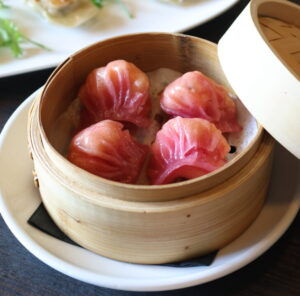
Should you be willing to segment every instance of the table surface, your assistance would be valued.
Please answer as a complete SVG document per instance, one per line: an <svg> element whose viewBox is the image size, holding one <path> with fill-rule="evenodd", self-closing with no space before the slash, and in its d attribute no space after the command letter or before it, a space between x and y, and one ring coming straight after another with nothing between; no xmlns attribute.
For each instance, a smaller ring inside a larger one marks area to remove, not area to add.
<svg viewBox="0 0 300 296"><path fill-rule="evenodd" d="M66 276L54 270L37 259L18 242L9 230L0 215L0 296L13 296L20 295L25 296L48 295L59 296L82 295L86 296L93 295L112 295L116 296L135 295L204 295L279 295L300 295L300 217L299 213L293 223L281 239L262 256L242 269L221 279L205 284L190 288L172 291L147 293L142 293L119 291L89 285ZM44 84L53 69L46 70L0 79L0 131L14 110L35 90ZM188 34L201 37L212 41L217 42L229 26L250 0L241 0L232 8L217 18L203 25L186 32ZM292 1L299 4L299 0Z"/></svg>

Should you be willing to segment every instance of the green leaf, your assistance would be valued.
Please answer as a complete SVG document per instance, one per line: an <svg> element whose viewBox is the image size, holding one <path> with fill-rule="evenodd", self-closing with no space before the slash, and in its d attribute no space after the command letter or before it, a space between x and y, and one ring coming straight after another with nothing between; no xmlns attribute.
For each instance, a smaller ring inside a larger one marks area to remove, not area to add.
<svg viewBox="0 0 300 296"><path fill-rule="evenodd" d="M8 8L10 7L6 5L3 0L0 0L0 9Z"/></svg>
<svg viewBox="0 0 300 296"><path fill-rule="evenodd" d="M45 46L30 39L19 31L17 27L14 22L8 19L6 19L0 18L0 46L9 48L14 56L18 58L18 57L22 56L23 52L22 48L21 47L21 43L26 42L30 43L38 47L48 50L51 50Z"/></svg>
<svg viewBox="0 0 300 296"><path fill-rule="evenodd" d="M99 8L103 8L104 5L108 2L114 2L118 4L120 8L124 11L129 18L133 18L134 17L133 15L126 5L122 0L91 0L91 1L95 6Z"/></svg>
<svg viewBox="0 0 300 296"><path fill-rule="evenodd" d="M20 40L18 33L15 26L13 22L7 19L0 19L0 31L2 42L2 46L10 48L10 49L15 57L18 57L22 55L22 50L19 44Z"/></svg>
<svg viewBox="0 0 300 296"><path fill-rule="evenodd" d="M91 0L91 1L96 7L101 8L103 7L105 0Z"/></svg>
<svg viewBox="0 0 300 296"><path fill-rule="evenodd" d="M123 10L127 15L129 18L134 18L134 16L127 6L126 5L122 0L115 0L116 3L117 1L117 3Z"/></svg>

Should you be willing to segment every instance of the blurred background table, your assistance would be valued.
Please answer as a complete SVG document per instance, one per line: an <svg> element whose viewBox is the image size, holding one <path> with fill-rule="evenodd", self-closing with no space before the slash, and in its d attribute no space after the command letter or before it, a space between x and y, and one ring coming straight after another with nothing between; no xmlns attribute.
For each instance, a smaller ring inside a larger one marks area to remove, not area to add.
<svg viewBox="0 0 300 296"><path fill-rule="evenodd" d="M111 295L116 296L137 295L160 295L164 296L171 295L230 295L234 296L259 295L275 295L282 296L289 295L293 296L300 295L300 217L299 213L292 225L280 240L263 255L255 261L238 271L225 277L206 284L184 289L164 292L143 293L120 291L98 287L81 282L64 275L54 270L37 259L18 242L9 230L0 215L0 296L74 296ZM0 131L13 112L31 93L44 84L53 69L44 70L0 79ZM207 23L184 33L217 42L233 21L247 4L250 0L240 0L236 5L222 15ZM299 0L292 1L299 4Z"/></svg>

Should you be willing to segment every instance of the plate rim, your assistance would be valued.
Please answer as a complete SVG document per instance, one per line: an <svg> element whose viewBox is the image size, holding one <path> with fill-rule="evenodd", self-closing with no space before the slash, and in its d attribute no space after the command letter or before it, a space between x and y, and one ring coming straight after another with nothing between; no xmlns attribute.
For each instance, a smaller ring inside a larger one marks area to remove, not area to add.
<svg viewBox="0 0 300 296"><path fill-rule="evenodd" d="M68 54L64 53L57 53L54 61L42 63L43 64L34 65L34 61L30 67L20 67L7 70L3 72L0 69L0 78L3 78L32 72L33 71L38 71L47 69L55 67L61 63L71 54L75 53L77 50L73 51L71 50ZM203 18L190 24L185 25L180 27L173 30L168 30L169 33L181 33L192 29L196 27L206 23L219 16L229 10L240 1L238 0L221 0L224 2L229 4L224 4L224 7L215 11L208 16L210 17ZM96 41L95 40L91 43L89 45L93 44L97 42L102 41L109 38L128 34L146 32L151 32L151 30L135 30L137 31L132 31L125 33L117 34L113 34L108 36L104 38L101 38ZM9 62L1 64L3 70L6 64L11 64ZM203 5L201 2L194 4L200 7ZM46 22L41 16L39 22ZM161 5L171 5L168 3L161 3ZM25 8L26 10L30 10L29 8ZM12 58L12 62L16 60ZM214 0L215 2L220 1L218 0ZM38 56L43 54L41 52ZM30 60L30 57L27 59ZM154 30L155 32L158 30ZM206 0L204 1L210 1ZM164 30L161 31L164 32Z"/></svg>

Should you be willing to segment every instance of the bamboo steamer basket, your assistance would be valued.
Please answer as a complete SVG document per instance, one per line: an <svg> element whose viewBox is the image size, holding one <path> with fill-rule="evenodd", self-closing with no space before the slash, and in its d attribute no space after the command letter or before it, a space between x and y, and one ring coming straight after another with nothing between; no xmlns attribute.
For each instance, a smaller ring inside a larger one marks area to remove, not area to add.
<svg viewBox="0 0 300 296"><path fill-rule="evenodd" d="M199 69L223 84L229 86L218 64L216 46L208 41L181 35L149 33L119 37L101 42L78 53L71 57L54 72L32 108L29 123L29 140L42 199L47 210L60 229L76 242L88 249L105 256L124 261L151 264L173 262L189 258L218 249L239 235L255 218L259 212L263 203L270 175L273 141L259 126L257 134L247 148L234 159L222 168L203 177L184 182L160 186L127 185L107 180L93 175L71 164L54 148L48 138L52 124L76 96L78 89L91 69L103 65L112 60L120 58L133 62L146 72L164 66L185 72L189 70ZM134 50L139 43L139 54Z"/></svg>
<svg viewBox="0 0 300 296"><path fill-rule="evenodd" d="M33 157L35 170L38 177L39 188L44 205L58 227L80 245L99 254L118 260L136 263L155 264L174 262L205 254L218 249L229 243L244 231L258 215L265 199L270 177L274 139L258 125L257 133L247 148L223 167L205 176L184 182L160 186L120 184L93 175L69 163L48 138L54 122L66 109L74 98L87 75L92 69L102 66L115 59L124 59L134 63L145 72L151 71L161 67L167 67L182 72L200 70L233 92L219 64L216 45L203 39L176 34L158 33L144 33L113 38L93 45L71 56L55 70L47 82L41 95L37 97L29 115L28 136L30 149ZM249 14L255 14L260 6L253 4L269 2L264 0L252 1Z"/></svg>
<svg viewBox="0 0 300 296"><path fill-rule="evenodd" d="M72 180L81 183L83 177L88 188L101 194L124 200L149 202L158 201L167 201L198 193L221 183L236 173L252 158L258 147L261 140L263 128L258 124L257 132L251 142L243 152L236 156L234 160L220 169L201 178L201 182L195 179L182 183L159 186L134 186L111 181L89 174L70 163L61 155L65 153L64 146L56 139L50 140L53 124L71 103L76 96L80 87L84 82L89 72L94 68L106 65L110 61L118 59L124 59L135 64L146 73L161 67L169 68L183 73L193 70L198 69L226 87L230 93L235 93L229 85L219 63L215 44L198 38L164 33L145 34L129 35L111 39L98 43L78 52L65 61L61 66L57 68L49 79L43 91L37 112L37 127L40 131L44 149L55 166L66 174L71 176ZM135 44L139 44L138 53Z"/></svg>

